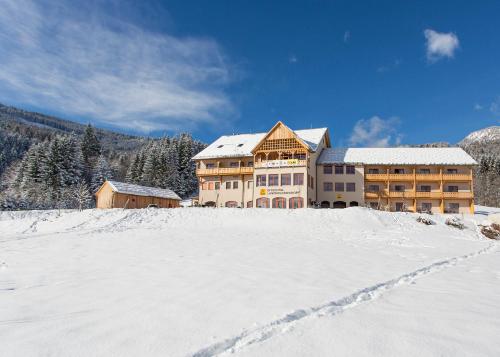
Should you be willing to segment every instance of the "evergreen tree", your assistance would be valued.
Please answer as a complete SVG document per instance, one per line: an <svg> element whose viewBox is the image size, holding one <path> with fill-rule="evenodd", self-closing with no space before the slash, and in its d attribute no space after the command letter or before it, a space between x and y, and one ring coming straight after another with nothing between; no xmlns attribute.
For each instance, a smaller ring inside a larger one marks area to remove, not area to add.
<svg viewBox="0 0 500 357"><path fill-rule="evenodd" d="M83 137L81 145L81 150L83 159L86 164L93 158L97 158L101 153L101 146L99 141L95 133L95 131L89 122L86 128Z"/></svg>
<svg viewBox="0 0 500 357"><path fill-rule="evenodd" d="M92 193L95 193L105 181L113 178L112 171L107 161L103 155L100 155L97 161L97 163L93 173L92 180L91 179L92 184L91 189Z"/></svg>
<svg viewBox="0 0 500 357"><path fill-rule="evenodd" d="M92 201L92 196L90 192L89 191L88 187L84 181L80 181L74 188L72 192L74 200L75 200L77 206L80 211L84 209L89 208L90 204Z"/></svg>

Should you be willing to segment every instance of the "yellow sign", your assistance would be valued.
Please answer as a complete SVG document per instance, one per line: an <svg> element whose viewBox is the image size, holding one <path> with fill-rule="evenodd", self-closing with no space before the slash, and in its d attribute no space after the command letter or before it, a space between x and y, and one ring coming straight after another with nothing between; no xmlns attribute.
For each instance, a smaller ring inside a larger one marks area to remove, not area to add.
<svg viewBox="0 0 500 357"><path fill-rule="evenodd" d="M288 159L287 162L288 165L298 165L299 161L298 159Z"/></svg>
<svg viewBox="0 0 500 357"><path fill-rule="evenodd" d="M337 194L336 197L338 199L342 199L342 195L341 194Z"/></svg>
<svg viewBox="0 0 500 357"><path fill-rule="evenodd" d="M267 190L265 188L261 188L263 189L260 189L260 195L266 195L267 194Z"/></svg>

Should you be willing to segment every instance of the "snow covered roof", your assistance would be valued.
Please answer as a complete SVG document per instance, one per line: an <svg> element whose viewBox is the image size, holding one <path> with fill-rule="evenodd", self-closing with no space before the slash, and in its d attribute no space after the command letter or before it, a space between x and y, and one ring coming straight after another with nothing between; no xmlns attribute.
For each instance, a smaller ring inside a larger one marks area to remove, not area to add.
<svg viewBox="0 0 500 357"><path fill-rule="evenodd" d="M107 181L115 192L140 196L157 197L178 200L182 199L173 191L169 189L165 189L149 187L132 184L115 181Z"/></svg>
<svg viewBox="0 0 500 357"><path fill-rule="evenodd" d="M259 142L265 137L267 133L257 133L255 134L244 134L225 136L220 137L206 148L192 158L195 159L220 158L223 157L238 157L253 156L252 151ZM324 136L328 128L318 128L314 129L295 130L295 132L300 139L301 139L314 151L316 150L323 136Z"/></svg>
<svg viewBox="0 0 500 357"><path fill-rule="evenodd" d="M317 164L351 163L353 164L382 165L475 165L478 163L462 149L457 147L433 148L411 148L404 147L400 148L325 148L322 152Z"/></svg>

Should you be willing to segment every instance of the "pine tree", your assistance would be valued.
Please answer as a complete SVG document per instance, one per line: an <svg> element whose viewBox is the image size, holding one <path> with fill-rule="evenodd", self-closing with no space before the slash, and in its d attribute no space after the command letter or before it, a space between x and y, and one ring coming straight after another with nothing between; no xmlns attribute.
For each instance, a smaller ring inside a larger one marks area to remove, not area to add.
<svg viewBox="0 0 500 357"><path fill-rule="evenodd" d="M81 211L84 209L89 208L90 204L92 200L92 196L90 192L89 191L88 187L84 181L80 181L74 188L72 192L73 197L79 210Z"/></svg>
<svg viewBox="0 0 500 357"><path fill-rule="evenodd" d="M112 171L107 161L103 155L100 155L97 161L93 174L91 181L92 182L91 189L92 193L95 193L105 181L113 178Z"/></svg>
<svg viewBox="0 0 500 357"><path fill-rule="evenodd" d="M97 158L101 153L101 146L99 141L95 133L95 131L89 122L86 128L83 137L81 145L81 150L83 159L86 164L93 158Z"/></svg>

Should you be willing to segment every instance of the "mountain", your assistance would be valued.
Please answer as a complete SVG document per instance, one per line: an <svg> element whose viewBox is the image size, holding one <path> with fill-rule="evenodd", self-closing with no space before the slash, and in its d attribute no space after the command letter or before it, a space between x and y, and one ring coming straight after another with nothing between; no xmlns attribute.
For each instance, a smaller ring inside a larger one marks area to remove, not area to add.
<svg viewBox="0 0 500 357"><path fill-rule="evenodd" d="M476 144L482 145L492 143L496 143L500 142L500 126L492 126L479 130L475 131L466 136L461 142L460 141L458 146L465 147Z"/></svg>

